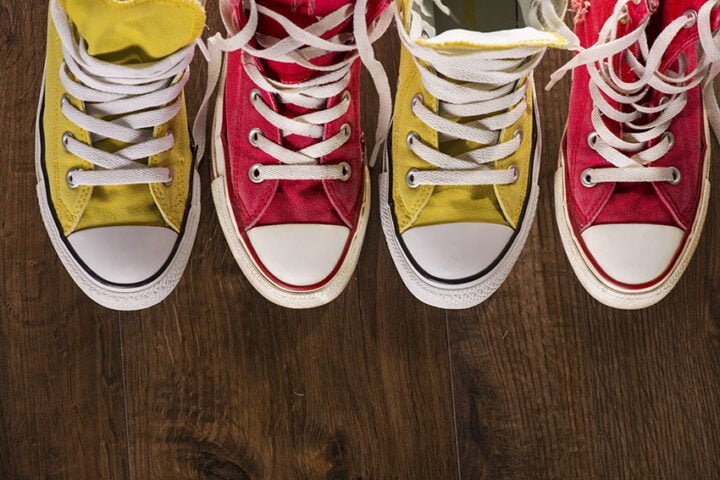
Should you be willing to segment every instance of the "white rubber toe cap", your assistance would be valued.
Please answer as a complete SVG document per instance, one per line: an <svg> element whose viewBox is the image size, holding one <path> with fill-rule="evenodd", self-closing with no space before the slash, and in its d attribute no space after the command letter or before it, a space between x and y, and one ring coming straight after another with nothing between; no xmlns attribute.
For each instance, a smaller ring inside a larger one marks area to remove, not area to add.
<svg viewBox="0 0 720 480"><path fill-rule="evenodd" d="M456 280L465 279L477 275L487 269L497 260L513 237L514 231L508 226L486 223L451 223L411 228L402 234L402 239L413 258L420 268L433 277L445 280Z"/></svg>
<svg viewBox="0 0 720 480"><path fill-rule="evenodd" d="M593 258L604 273L617 282L629 285L642 285L658 279L670 266L683 242L685 233L677 227L646 224L612 224L589 227L582 235L583 241Z"/></svg>
<svg viewBox="0 0 720 480"><path fill-rule="evenodd" d="M168 260L172 253L178 238L177 233L170 229L161 227L117 226L84 230L71 234L67 239L77 257L98 277L107 282L122 285L129 285L143 283L158 273Z"/></svg>
<svg viewBox="0 0 720 480"><path fill-rule="evenodd" d="M327 279L341 260L351 232L349 228L342 226L314 224L284 224L278 225L255 227L247 232L252 247L264 267L278 280L290 286L305 287L318 284Z"/></svg>

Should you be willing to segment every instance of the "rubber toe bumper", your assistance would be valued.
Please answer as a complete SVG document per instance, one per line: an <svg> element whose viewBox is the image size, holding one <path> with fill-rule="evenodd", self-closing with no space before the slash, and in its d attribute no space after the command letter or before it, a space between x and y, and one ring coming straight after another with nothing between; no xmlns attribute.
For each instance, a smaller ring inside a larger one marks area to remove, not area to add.
<svg viewBox="0 0 720 480"><path fill-rule="evenodd" d="M615 282L630 285L643 285L660 279L661 275L669 269L683 243L685 235L684 231L676 227L650 224L609 224L590 227L582 234L582 238L589 253L603 272Z"/></svg>
<svg viewBox="0 0 720 480"><path fill-rule="evenodd" d="M319 284L327 279L340 264L350 238L351 230L344 226L313 224L285 224L256 227L247 232L248 239L262 266L278 280L289 286L298 287L306 287Z"/></svg>
<svg viewBox="0 0 720 480"><path fill-rule="evenodd" d="M508 226L486 223L450 223L410 228L402 235L402 239L413 259L424 272L438 279L451 281L465 279L475 276L488 269L502 255L515 232Z"/></svg>
<svg viewBox="0 0 720 480"><path fill-rule="evenodd" d="M113 226L84 230L71 234L67 239L74 254L92 275L104 282L119 285L129 285L142 284L156 275L168 261L174 250L178 237L177 233L170 229L161 227L121 226Z"/></svg>

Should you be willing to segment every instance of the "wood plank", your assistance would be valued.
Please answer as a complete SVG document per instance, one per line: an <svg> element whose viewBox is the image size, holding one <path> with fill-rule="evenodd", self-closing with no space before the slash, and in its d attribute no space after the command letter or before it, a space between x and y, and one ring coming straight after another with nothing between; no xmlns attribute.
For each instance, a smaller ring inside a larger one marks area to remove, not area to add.
<svg viewBox="0 0 720 480"><path fill-rule="evenodd" d="M720 475L720 366L720 311L717 306L720 265L713 245L720 231L716 204L711 205L705 237L683 281L664 303L642 312L619 312L604 307L589 297L576 280L562 249L554 218L552 182L567 110L568 78L548 94L540 90L544 144L540 203L537 222L527 247L510 278L495 296L479 308L448 314L458 426L461 478L716 478ZM568 56L552 52L535 76L540 88ZM712 179L720 180L717 169ZM713 162L720 160L717 149Z"/></svg>
<svg viewBox="0 0 720 480"><path fill-rule="evenodd" d="M34 145L34 119L41 81L46 9L45 2L36 1L30 6L16 4L0 6L0 49L2 53L2 81L0 85L0 122L4 130L0 176L3 188L0 205L0 350L0 479L128 479L120 343L117 316L89 303L73 285L56 257L43 227L35 198Z"/></svg>
<svg viewBox="0 0 720 480"><path fill-rule="evenodd" d="M382 236L377 208L373 209L367 241L356 276L339 300L326 308L296 313L269 305L244 280L228 250L213 211L207 163L203 165L203 220L191 263L179 288L164 304L141 313L119 314L95 306L74 286L57 259L42 226L35 199L33 125L44 52L45 0L11 1L0 4L0 41L3 80L0 84L0 120L5 129L0 167L0 393L0 479L244 479L253 478L456 479L459 462L461 478L720 478L720 263L714 247L720 231L717 207L712 203L704 238L684 280L664 303L641 313L616 312L598 305L578 285L559 243L552 204L552 176L567 108L569 77L548 94L541 90L549 75L567 56L552 52L536 76L545 134L541 201L534 231L514 273L498 293L478 309L448 313L423 306L406 291L395 271ZM370 144L378 104L369 77L363 76L364 127ZM395 81L397 42L392 32L379 44L378 53ZM204 70L198 57L188 94L194 112L204 89ZM221 28L216 7L210 4L210 33ZM456 447L454 409L458 426Z"/></svg>
<svg viewBox="0 0 720 480"><path fill-rule="evenodd" d="M229 253L221 243L219 227L213 219L206 223L204 238L215 239L211 245L202 240L189 273L171 303L124 320L123 325L131 461L134 478L235 478L450 478L456 470L444 316L410 301L396 279L378 278L373 265L389 260L385 254L369 255L346 293L331 306L306 312L291 312L263 302L240 275Z"/></svg>

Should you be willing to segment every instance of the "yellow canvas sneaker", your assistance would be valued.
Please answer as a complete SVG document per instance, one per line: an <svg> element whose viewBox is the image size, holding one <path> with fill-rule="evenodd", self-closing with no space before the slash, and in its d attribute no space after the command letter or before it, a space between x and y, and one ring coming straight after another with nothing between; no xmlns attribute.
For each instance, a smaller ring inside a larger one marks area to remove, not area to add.
<svg viewBox="0 0 720 480"><path fill-rule="evenodd" d="M567 8L565 0L448 0L403 0L396 21L402 45L398 88L391 136L380 183L383 227L392 256L406 286L420 301L442 308L460 309L478 305L496 291L509 274L527 238L537 206L541 139L532 73L548 48L568 48L576 44L575 36L561 20Z"/></svg>
<svg viewBox="0 0 720 480"><path fill-rule="evenodd" d="M162 301L176 286L187 264L199 221L200 186L188 125L183 92L188 79L196 41L205 25L204 5L196 0L50 0L46 64L37 122L36 145L37 193L45 226L59 257L75 282L86 294L101 305L118 310L134 310L148 307Z"/></svg>

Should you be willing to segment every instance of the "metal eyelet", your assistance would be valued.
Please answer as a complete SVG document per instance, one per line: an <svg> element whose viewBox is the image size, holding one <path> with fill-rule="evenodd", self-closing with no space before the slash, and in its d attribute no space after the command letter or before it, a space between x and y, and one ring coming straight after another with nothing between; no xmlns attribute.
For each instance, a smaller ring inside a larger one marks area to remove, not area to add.
<svg viewBox="0 0 720 480"><path fill-rule="evenodd" d="M248 136L250 144L254 146L254 147L258 147L258 142L259 138L263 135L262 131L258 128L255 128L251 129Z"/></svg>
<svg viewBox="0 0 720 480"><path fill-rule="evenodd" d="M581 182L585 187L590 188L594 187L598 184L592 181L592 176L590 170L592 170L588 168L583 171L581 175Z"/></svg>
<svg viewBox="0 0 720 480"><path fill-rule="evenodd" d="M352 174L352 170L350 164L346 162L341 162L340 165L342 169L342 177L339 179L344 182L349 180Z"/></svg>
<svg viewBox="0 0 720 480"><path fill-rule="evenodd" d="M424 99L423 94L419 93L415 95L414 95L411 101L411 109L412 109L419 103L424 103Z"/></svg>
<svg viewBox="0 0 720 480"><path fill-rule="evenodd" d="M519 170L517 166L515 165L511 165L508 169L508 171L512 171L513 173L513 178L511 183L513 184L516 183L519 177Z"/></svg>
<svg viewBox="0 0 720 480"><path fill-rule="evenodd" d="M588 135L587 141L590 148L594 150L597 144L597 143L599 136L597 132L593 132Z"/></svg>
<svg viewBox="0 0 720 480"><path fill-rule="evenodd" d="M251 103L253 103L257 101L262 99L262 96L259 90L257 89L253 89L250 93L250 99Z"/></svg>
<svg viewBox="0 0 720 480"><path fill-rule="evenodd" d="M671 185L677 185L681 182L682 176L679 170L680 169L674 168L676 167L671 167L671 170L673 178L672 180L668 182Z"/></svg>
<svg viewBox="0 0 720 480"><path fill-rule="evenodd" d="M343 92L341 99L344 102L350 103L351 101L351 96L350 92L346 90L346 91Z"/></svg>
<svg viewBox="0 0 720 480"><path fill-rule="evenodd" d="M69 104L71 104L72 103L70 98L68 94L63 94L65 95L62 95L60 103L61 108L63 108L66 103Z"/></svg>
<svg viewBox="0 0 720 480"><path fill-rule="evenodd" d="M70 139L74 139L75 138L73 134L71 132L67 131L62 135L61 139L64 149L67 150Z"/></svg>
<svg viewBox="0 0 720 480"><path fill-rule="evenodd" d="M519 138L520 142L522 143L524 136L523 131L519 129L515 131L513 135L513 138Z"/></svg>
<svg viewBox="0 0 720 480"><path fill-rule="evenodd" d="M414 169L410 169L406 175L406 183L409 187L413 189L418 187L420 185L416 183L416 180L415 175L418 171L419 170L412 168Z"/></svg>
<svg viewBox="0 0 720 480"><path fill-rule="evenodd" d="M417 132L411 131L407 134L406 139L406 143L408 147L412 148L412 146L415 142L420 140L420 138Z"/></svg>
<svg viewBox="0 0 720 480"><path fill-rule="evenodd" d="M66 181L69 188L74 189L76 189L80 186L75 183L74 178L74 173L80 171L76 169L72 169L67 172L66 177Z"/></svg>
<svg viewBox="0 0 720 480"><path fill-rule="evenodd" d="M664 138L667 139L671 148L674 146L675 142L675 138L673 133L671 132L667 132L664 134Z"/></svg>
<svg viewBox="0 0 720 480"><path fill-rule="evenodd" d="M257 163L252 165L248 171L248 175L250 180L254 183L258 184L263 182L264 180L262 177L261 170L262 164Z"/></svg>
<svg viewBox="0 0 720 480"><path fill-rule="evenodd" d="M689 9L682 15L687 16L688 20L684 28L688 29L694 26L697 22L698 18L698 14L695 10L691 9Z"/></svg>
<svg viewBox="0 0 720 480"><path fill-rule="evenodd" d="M430 37L429 33L425 31L422 31L421 33L421 37L424 39L429 39Z"/></svg>
<svg viewBox="0 0 720 480"><path fill-rule="evenodd" d="M348 138L351 136L352 132L352 127L347 123L345 124L343 124L340 130L345 137Z"/></svg>

